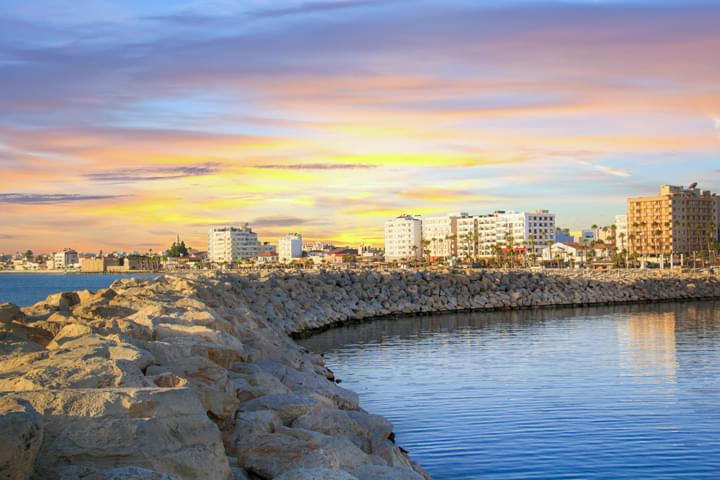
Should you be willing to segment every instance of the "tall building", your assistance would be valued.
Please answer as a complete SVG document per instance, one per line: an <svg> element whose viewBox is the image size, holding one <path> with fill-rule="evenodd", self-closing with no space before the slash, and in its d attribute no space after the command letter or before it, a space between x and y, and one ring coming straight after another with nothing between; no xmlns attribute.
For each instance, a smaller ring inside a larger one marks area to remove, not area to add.
<svg viewBox="0 0 720 480"><path fill-rule="evenodd" d="M77 253L75 250L66 248L61 252L53 253L53 269L67 269L79 264L79 258Z"/></svg>
<svg viewBox="0 0 720 480"><path fill-rule="evenodd" d="M718 196L708 191L699 189L694 184L687 188L681 186L661 185L659 196L629 198L627 219L629 252L632 254L645 255L689 254L708 250L709 244L718 239Z"/></svg>
<svg viewBox="0 0 720 480"><path fill-rule="evenodd" d="M208 256L211 262L218 263L230 263L236 260L243 259L249 259L257 257L260 250L260 245L256 232L255 234L246 222L240 227L227 226L210 228L208 236Z"/></svg>
<svg viewBox="0 0 720 480"><path fill-rule="evenodd" d="M291 261L296 258L301 258L303 250L302 236L298 233L291 233L279 239L278 250L278 257L280 261Z"/></svg>
<svg viewBox="0 0 720 480"><path fill-rule="evenodd" d="M628 218L626 214L622 215L615 215L615 244L618 251L621 252L628 249Z"/></svg>
<svg viewBox="0 0 720 480"><path fill-rule="evenodd" d="M384 238L385 260L390 261L419 259L422 257L422 219L410 215L402 215L396 218L386 221L384 227Z"/></svg>

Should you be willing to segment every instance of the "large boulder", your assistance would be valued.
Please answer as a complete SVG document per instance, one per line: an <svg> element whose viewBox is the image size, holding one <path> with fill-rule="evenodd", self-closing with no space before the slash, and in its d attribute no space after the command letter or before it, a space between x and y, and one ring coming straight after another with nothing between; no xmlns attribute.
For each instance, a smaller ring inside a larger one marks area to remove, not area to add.
<svg viewBox="0 0 720 480"><path fill-rule="evenodd" d="M28 401L43 418L45 437L35 466L37 478L67 478L67 468L72 467L96 471L112 468L133 467L171 476L179 480L187 479L228 480L231 474L218 429L208 418L196 396L189 389L123 388L119 389L69 389L19 392L8 394L8 398Z"/></svg>
<svg viewBox="0 0 720 480"><path fill-rule="evenodd" d="M43 429L42 420L29 403L24 401L6 397L0 397L0 477L4 480L27 480L33 472L35 462L43 440Z"/></svg>
<svg viewBox="0 0 720 480"><path fill-rule="evenodd" d="M247 470L265 478L273 478L286 472L300 468L309 469L313 468L344 469L354 468L362 464L372 463L372 459L350 441L346 439L340 439L305 430L280 427L274 433L257 435L237 444L234 451L241 466Z"/></svg>

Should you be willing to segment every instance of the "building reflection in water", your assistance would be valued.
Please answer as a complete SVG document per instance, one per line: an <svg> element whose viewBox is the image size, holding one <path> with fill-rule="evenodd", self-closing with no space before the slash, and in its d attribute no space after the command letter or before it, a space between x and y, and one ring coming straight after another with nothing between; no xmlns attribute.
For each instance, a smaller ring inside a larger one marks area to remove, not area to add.
<svg viewBox="0 0 720 480"><path fill-rule="evenodd" d="M618 322L618 333L620 361L620 367L639 382L652 382L661 381L665 383L675 383L678 365L676 347L676 316L674 311L662 312L629 313L625 322Z"/></svg>

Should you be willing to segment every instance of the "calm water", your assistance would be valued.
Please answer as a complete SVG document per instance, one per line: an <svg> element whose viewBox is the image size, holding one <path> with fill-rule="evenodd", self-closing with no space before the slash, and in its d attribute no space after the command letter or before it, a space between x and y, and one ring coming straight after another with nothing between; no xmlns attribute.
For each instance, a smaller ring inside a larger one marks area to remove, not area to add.
<svg viewBox="0 0 720 480"><path fill-rule="evenodd" d="M363 408L387 416L395 423L398 442L437 479L720 479L720 302L655 306L459 315L383 321L328 331L303 342L310 349L325 353L327 363L347 387L360 393Z"/></svg>
<svg viewBox="0 0 720 480"><path fill-rule="evenodd" d="M31 305L53 293L65 291L73 291L86 289L94 291L101 288L106 288L114 281L120 278L134 277L139 278L152 278L158 276L157 274L57 274L23 273L1 273L0 278L0 303L9 302L22 306Z"/></svg>

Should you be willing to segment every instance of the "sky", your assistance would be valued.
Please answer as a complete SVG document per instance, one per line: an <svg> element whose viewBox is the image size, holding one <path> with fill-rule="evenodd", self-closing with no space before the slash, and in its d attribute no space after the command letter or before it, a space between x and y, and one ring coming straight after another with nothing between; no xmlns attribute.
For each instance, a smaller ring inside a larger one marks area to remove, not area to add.
<svg viewBox="0 0 720 480"><path fill-rule="evenodd" d="M461 211L478 214L501 210L551 209L560 225L574 229L611 223L625 208L627 197L655 193L662 183L690 184L720 192L720 1L363 0L152 0L0 0L0 252L55 251L69 246L82 251L165 249L178 233L191 246L205 250L208 227L248 222L264 241L274 242L285 233L299 231L308 239L330 240L339 244L382 243L383 221L404 213L430 215Z"/></svg>

